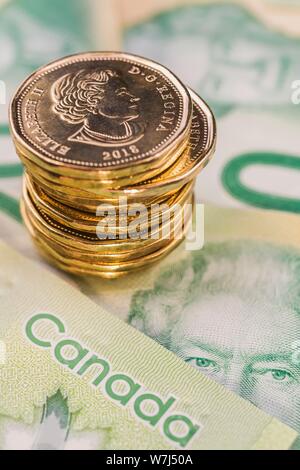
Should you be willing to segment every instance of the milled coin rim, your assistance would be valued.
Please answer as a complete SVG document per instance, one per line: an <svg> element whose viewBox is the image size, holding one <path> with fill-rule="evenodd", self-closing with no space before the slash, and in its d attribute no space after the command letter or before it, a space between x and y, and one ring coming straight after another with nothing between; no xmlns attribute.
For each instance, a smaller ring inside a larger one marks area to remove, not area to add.
<svg viewBox="0 0 300 470"><path fill-rule="evenodd" d="M127 196L134 195L137 197L146 193L150 195L152 191L162 187L165 191L170 190L171 187L176 187L179 183L184 184L196 177L201 170L208 164L214 155L216 146L217 129L216 125L216 121L212 111L208 105L196 92L191 89L188 89L193 103L193 107L199 111L204 120L204 139L201 147L194 155L192 150L187 150L192 154L193 166L185 167L179 173L175 173L181 158L184 156L184 151L181 157L178 158L172 166L158 175L136 184L131 185L127 187L122 188L123 193ZM114 193L118 191L113 189L110 191Z"/></svg>
<svg viewBox="0 0 300 470"><path fill-rule="evenodd" d="M43 161L59 166L64 166L69 165L75 169L86 169L117 170L130 166L135 162L142 162L146 159L149 161L163 158L164 154L173 146L176 141L180 142L184 137L191 124L192 114L192 102L188 91L185 85L166 67L156 62L137 55L131 54L124 52L111 52L89 52L70 55L54 61L45 66L39 68L24 81L17 90L10 104L9 111L9 115L10 127L14 138L18 144L33 153ZM29 138L23 129L23 121L21 117L21 112L22 100L27 93L35 84L40 78L51 72L75 63L95 61L100 60L112 60L131 63L137 66L142 65L149 68L153 72L157 73L170 83L170 85L179 97L179 113L180 117L176 126L168 137L164 139L157 145L150 150L139 155L111 162L109 165L105 162L101 163L83 161L70 159L53 155L45 150L40 148L36 143ZM16 127L17 120L23 136L18 133Z"/></svg>
<svg viewBox="0 0 300 470"><path fill-rule="evenodd" d="M35 220L43 226L45 230L52 233L51 237L54 239L68 240L70 246L76 246L80 249L85 249L89 251L101 250L107 246L113 245L116 247L125 243L129 243L132 247L136 243L141 244L150 240L149 238L136 240L128 238L124 240L117 239L115 240L101 240L91 232L84 232L81 230L70 228L63 223L57 222L47 215L44 211L40 211L31 197L28 191L25 180L23 181L23 191L22 198L28 211L33 215ZM184 206L186 204L193 193L194 185L189 183L184 189L184 191L179 195L179 199ZM177 214L171 217L171 223L172 223L178 220ZM158 228L156 228L155 232L160 234L162 227L162 223Z"/></svg>
<svg viewBox="0 0 300 470"><path fill-rule="evenodd" d="M129 175L116 178L116 172L111 170L104 176L109 179L105 180L103 176L99 175L95 179L89 178L85 179L81 173L78 178L55 172L54 168L46 168L36 159L22 153L22 150L16 147L17 154L29 173L38 175L44 179L74 191L81 191L90 192L90 195L102 195L103 191L109 191L114 187L122 188L126 187L130 184L137 184L145 179L145 171L150 178L157 176L162 172L167 171L169 167L174 165L176 161L180 158L188 144L188 139L183 141L177 147L166 155L163 162L159 161L152 164L149 169L145 170L144 165L141 172L139 166L135 166L139 171ZM120 172L118 171L118 177Z"/></svg>
<svg viewBox="0 0 300 470"><path fill-rule="evenodd" d="M44 251L48 252L49 256L51 256L50 260L52 259L65 264L75 271L77 268L85 269L94 273L99 272L108 272L112 271L116 272L121 271L132 271L139 267L147 266L157 261L175 249L183 241L191 223L191 217L183 231L182 238L174 238L163 248L156 250L149 254L130 261L121 261L114 263L89 263L71 259L67 260L56 252L54 250L44 243L42 239L35 239L35 241L39 243Z"/></svg>
<svg viewBox="0 0 300 470"><path fill-rule="evenodd" d="M53 199L48 195L31 180L29 176L25 174L23 182L23 195L25 190L26 191L35 205L37 209L42 215L43 211L51 220L55 221L60 225L75 231L92 233L95 231L100 218L90 213L82 211L78 209L69 207L62 203ZM164 204L168 204L171 213L177 205L184 205L189 196L194 185L185 185L177 192L170 196ZM152 218L152 223L160 219L161 215L159 214ZM144 222L144 226L140 222L140 226L147 227L149 225L148 218ZM135 219L133 215L126 218L127 223ZM118 224L116 227L112 226L111 228L115 230L123 230ZM103 216L107 220L107 216Z"/></svg>
<svg viewBox="0 0 300 470"><path fill-rule="evenodd" d="M55 198L59 199L61 203L65 205L82 211L92 213L94 214L97 208L103 199L108 203L115 204L120 202L119 198L115 199L111 199L107 197L99 198L94 200L93 196L85 197L79 196L81 197L66 194L66 192L62 193L58 187L52 188L40 180L36 179L34 175L28 173L30 177L34 182L35 184L40 186L51 198ZM152 204L159 204L164 202L167 197L172 196L179 190L181 189L183 185L181 185L174 190L166 192L167 194L164 193L156 195L151 196L150 199L145 197L137 200L137 199L131 196L127 197L127 203L131 203L140 202L144 203L147 207Z"/></svg>

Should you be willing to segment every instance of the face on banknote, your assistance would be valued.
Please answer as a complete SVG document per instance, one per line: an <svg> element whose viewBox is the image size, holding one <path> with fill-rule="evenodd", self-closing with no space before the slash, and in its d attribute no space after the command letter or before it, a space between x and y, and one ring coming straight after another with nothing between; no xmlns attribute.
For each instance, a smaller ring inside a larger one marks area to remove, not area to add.
<svg viewBox="0 0 300 470"><path fill-rule="evenodd" d="M277 417L299 431L300 427L300 340L300 319L298 309L300 253L298 249L247 239L232 242L208 243L204 249L189 255L161 271L152 289L138 291L134 294L128 319L130 323L158 341L201 372L248 400L260 408Z"/></svg>
<svg viewBox="0 0 300 470"><path fill-rule="evenodd" d="M0 386L1 393L0 410L0 448L47 449L82 448L107 449L138 449L265 448L289 448L297 433L198 372L172 353L100 307L67 283L28 260L1 243L0 252L1 269L0 274L0 293L3 312L0 322L1 345Z"/></svg>
<svg viewBox="0 0 300 470"><path fill-rule="evenodd" d="M188 252L180 248L160 265L144 273L142 285L137 275L118 283L118 298L113 298L114 287L106 283L99 285L92 279L84 279L81 285L84 292L144 333L154 339L202 373L286 423L299 432L300 426L299 406L300 388L300 325L298 304L300 253L298 236L300 228L300 221L298 215L281 214L261 211L246 211L207 206L205 212L205 245L202 250Z"/></svg>

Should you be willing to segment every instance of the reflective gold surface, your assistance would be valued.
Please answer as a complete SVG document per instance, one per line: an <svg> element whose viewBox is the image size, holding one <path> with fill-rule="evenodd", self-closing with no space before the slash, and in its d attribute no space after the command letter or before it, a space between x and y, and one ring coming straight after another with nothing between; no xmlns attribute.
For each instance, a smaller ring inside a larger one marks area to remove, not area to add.
<svg viewBox="0 0 300 470"><path fill-rule="evenodd" d="M25 167L21 208L22 216L35 244L42 255L59 268L77 275L93 275L111 279L148 266L165 256L183 240L191 223L193 208L193 192L196 176L209 162L215 150L216 126L212 112L201 98L183 85L173 74L162 66L146 59L122 53L88 53L65 58L48 65L29 77L18 90L12 102L10 116L13 137L17 152Z"/></svg>
<svg viewBox="0 0 300 470"><path fill-rule="evenodd" d="M71 171L75 175L85 172L91 177L112 180L120 176L131 176L134 168L138 174L149 167L149 163L161 162L189 135L192 113L192 103L187 89L174 74L161 65L147 59L121 52L90 52L63 58L40 69L25 80L17 91L11 104L10 117L12 132L17 145L27 157L33 156L43 162L52 165L56 173L69 176Z"/></svg>

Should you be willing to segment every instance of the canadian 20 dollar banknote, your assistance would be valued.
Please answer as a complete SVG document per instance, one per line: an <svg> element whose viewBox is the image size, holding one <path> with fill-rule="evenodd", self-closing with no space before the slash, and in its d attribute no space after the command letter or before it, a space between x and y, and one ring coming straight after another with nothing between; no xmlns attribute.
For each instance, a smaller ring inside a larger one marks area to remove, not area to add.
<svg viewBox="0 0 300 470"><path fill-rule="evenodd" d="M0 329L1 351L0 380L0 448L55 449L71 448L108 449L216 449L220 448L249 449L289 448L296 436L296 432L281 423L194 370L170 352L101 308L64 281L22 257L1 242L0 248L0 290L1 306Z"/></svg>
<svg viewBox="0 0 300 470"><path fill-rule="evenodd" d="M82 50L123 48L155 59L170 67L212 105L218 121L218 145L216 157L199 178L196 190L197 202L215 203L223 208L205 207L205 248L195 252L186 252L183 245L162 263L143 273L113 282L68 277L67 280L97 303L153 339L184 361L189 371L192 366L200 373L221 384L219 390L228 389L256 406L258 430L261 422L258 409L274 416L298 433L300 429L300 380L299 351L300 332L298 308L300 223L297 215L247 209L262 208L299 213L299 112L294 85L300 78L300 40L299 36L300 6L298 1L189 1L137 2L130 0L123 2L75 1L55 2L6 0L0 7L0 42L4 51L0 58L0 79L6 84L7 100L0 108L0 237L19 251L43 265L22 225L19 210L22 168L15 155L8 132L7 119L7 102L18 83L35 68L57 57ZM6 402L2 409L1 446L8 448L18 442L28 448L95 447L111 448L122 440L109 440L111 424L105 411L97 423L83 415L76 421L80 400L70 407L69 390L50 380L40 391L39 398L34 403L25 400L13 411L13 403ZM40 277L32 266L5 248L1 249L2 292L6 292L18 276L19 263L25 280L38 287ZM88 349L99 355L101 351L90 333L81 338L72 322L72 338L85 347L86 336ZM52 289L43 288L44 303L30 304L36 314L45 312L52 304ZM32 371L15 382L19 391L32 391ZM232 443L201 440L200 446L229 448ZM50 352L26 343L27 339L22 336L22 340L39 355L42 350L50 365ZM4 384L10 383L7 377L15 377L17 369L4 369ZM236 440L236 447L251 445L246 433L244 442ZM158 441L147 438L141 445L156 446ZM66 287L65 304L74 295ZM14 323L14 316L10 313L4 317ZM40 385L42 379L36 374L34 383ZM5 277L9 269L16 274L9 278ZM119 445L129 448L134 444L127 442ZM51 364L56 370L60 370L61 364ZM149 392L161 393L159 387ZM5 332L11 331L5 322Z"/></svg>

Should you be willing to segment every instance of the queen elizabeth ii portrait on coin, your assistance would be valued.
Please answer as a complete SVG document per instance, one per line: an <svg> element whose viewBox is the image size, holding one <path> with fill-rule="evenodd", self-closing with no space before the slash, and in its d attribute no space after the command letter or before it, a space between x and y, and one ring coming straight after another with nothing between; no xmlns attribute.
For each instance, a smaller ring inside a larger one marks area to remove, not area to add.
<svg viewBox="0 0 300 470"><path fill-rule="evenodd" d="M127 145L135 143L143 137L144 127L136 121L140 116L139 103L141 99L130 92L127 85L116 71L106 69L89 72L84 70L74 73L69 73L61 77L53 84L51 92L54 112L58 114L60 118L70 124L77 125L81 124L80 128L68 138L69 141L89 144L101 147Z"/></svg>
<svg viewBox="0 0 300 470"><path fill-rule="evenodd" d="M201 250L190 253L182 260L162 270L152 289L137 291L132 300L129 319L130 323L172 351L195 368L296 430L300 430L300 253L293 248L250 240L209 244Z"/></svg>

